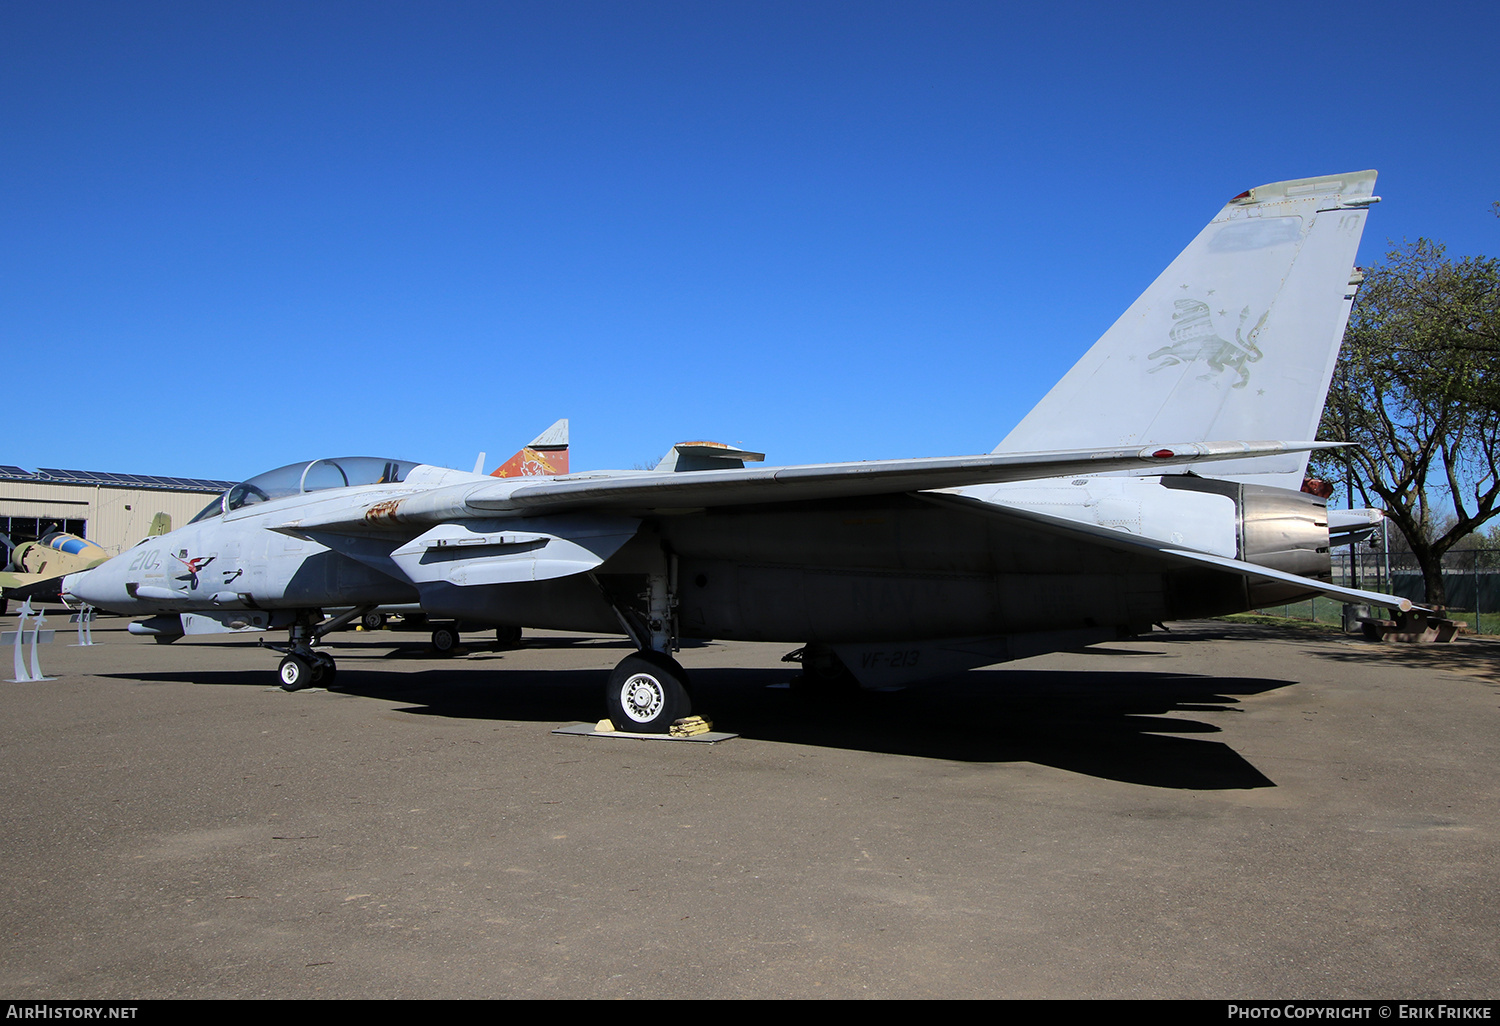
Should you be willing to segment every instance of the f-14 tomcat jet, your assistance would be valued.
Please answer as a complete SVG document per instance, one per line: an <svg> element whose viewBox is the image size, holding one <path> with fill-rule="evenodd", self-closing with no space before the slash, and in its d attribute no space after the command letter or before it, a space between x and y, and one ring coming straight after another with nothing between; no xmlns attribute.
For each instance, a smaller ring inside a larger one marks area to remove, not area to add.
<svg viewBox="0 0 1500 1026"><path fill-rule="evenodd" d="M332 679L334 661L314 646L325 633L370 607L418 601L429 616L483 623L624 634L639 648L609 674L608 713L620 729L662 732L691 709L686 674L672 656L681 638L743 639L801 644L805 672L840 664L866 685L908 680L1141 633L1162 620L1223 614L1319 593L1405 608L1404 600L1329 584L1329 546L1341 533L1370 528L1374 511L1333 512L1301 487L1313 438L1359 277L1352 264L1373 195L1374 171L1262 185L1235 197L992 453L986 455L746 468L761 455L706 443L679 444L656 469L503 478L371 457L321 459L281 468L232 487L186 527L147 542L66 583L66 593L114 612L156 614L188 612L289 630L279 677L288 690ZM323 608L353 606L341 617L323 618Z"/></svg>

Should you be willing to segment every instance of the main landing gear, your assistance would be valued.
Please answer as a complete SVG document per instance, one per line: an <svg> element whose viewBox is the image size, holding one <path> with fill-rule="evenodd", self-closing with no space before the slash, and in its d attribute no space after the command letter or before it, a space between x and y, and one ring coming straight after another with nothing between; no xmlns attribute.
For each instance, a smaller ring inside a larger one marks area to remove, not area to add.
<svg viewBox="0 0 1500 1026"><path fill-rule="evenodd" d="M666 733L675 721L691 714L691 701L687 686L687 673L671 656L660 652L645 650L626 657L611 672L606 691L606 700L609 717L617 730L641 733Z"/></svg>
<svg viewBox="0 0 1500 1026"><path fill-rule="evenodd" d="M647 589L639 596L645 607L628 610L617 604L614 609L621 625L641 651L624 658L609 675L605 698L609 717L618 731L641 733L668 733L674 722L692 714L687 671L667 653L677 648L676 597L676 558L665 553L660 565L647 574Z"/></svg>
<svg viewBox="0 0 1500 1026"><path fill-rule="evenodd" d="M439 655L446 656L451 654L460 644L460 635L456 624L438 626L432 631L431 638L432 647Z"/></svg>
<svg viewBox="0 0 1500 1026"><path fill-rule="evenodd" d="M334 659L326 653L313 650L313 645L326 634L368 614L375 607L360 607L328 620L319 620L321 613L315 610L299 612L289 631L288 644L264 643L265 647L284 653L284 657L278 667L278 677L281 689L291 692L314 686L331 687L336 679L337 671Z"/></svg>
<svg viewBox="0 0 1500 1026"><path fill-rule="evenodd" d="M445 656L452 655L461 643L460 631L474 629L468 625L457 622L450 624L442 624L434 628L431 634L431 645L438 655ZM518 647L523 635L523 628L512 626L500 626L495 629L496 648L502 650L512 649Z"/></svg>

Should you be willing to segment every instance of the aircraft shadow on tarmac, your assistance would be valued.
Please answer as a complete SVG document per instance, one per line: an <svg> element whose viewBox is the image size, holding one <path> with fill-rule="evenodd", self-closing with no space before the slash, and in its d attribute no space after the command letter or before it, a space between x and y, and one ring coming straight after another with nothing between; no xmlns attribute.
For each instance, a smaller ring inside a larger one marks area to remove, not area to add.
<svg viewBox="0 0 1500 1026"><path fill-rule="evenodd" d="M1175 643L1232 639L1248 642L1280 642L1302 645L1314 657L1354 666L1391 664L1428 671L1451 672L1484 679L1492 684L1500 684L1500 639L1488 636L1478 637L1462 635L1447 644L1380 643L1342 632L1336 627L1293 621L1284 624L1237 621L1201 621L1175 626L1170 633L1153 632L1146 640L1166 647ZM1096 646L1088 651L1103 652L1103 646Z"/></svg>
<svg viewBox="0 0 1500 1026"><path fill-rule="evenodd" d="M699 668L691 671L696 711L747 739L979 763L1031 762L1101 778L1165 788L1207 790L1259 788L1276 785L1228 745L1202 737L1222 729L1201 719L1167 714L1235 712L1241 697L1265 693L1296 684L1288 680L1125 671L978 670L903 690L814 697L786 687L794 669ZM420 716L530 721L544 723L592 722L602 714L603 670L505 670L458 660L447 666L394 673L377 658L341 661L336 692L407 704L401 711ZM269 688L266 670L108 674L117 679Z"/></svg>
<svg viewBox="0 0 1500 1026"><path fill-rule="evenodd" d="M1318 653L1320 657L1349 664L1366 665L1384 662L1430 671L1452 672L1480 678L1492 684L1500 684L1500 642L1459 637L1449 644L1430 644L1360 643Z"/></svg>
<svg viewBox="0 0 1500 1026"><path fill-rule="evenodd" d="M600 637L584 635L567 636L529 636L514 645L499 647L488 640L479 640L472 643L461 642L452 654L465 655L474 653L503 652L524 649L548 650L586 648L608 648L634 652L635 646L626 638ZM393 649L386 654L386 658L419 657L431 657L436 653L428 641L416 639L414 635L384 637L378 633L367 633L356 641L331 637L322 642L323 648L359 648L370 643L389 645ZM695 649L713 646L713 641L694 639L681 639L679 649Z"/></svg>

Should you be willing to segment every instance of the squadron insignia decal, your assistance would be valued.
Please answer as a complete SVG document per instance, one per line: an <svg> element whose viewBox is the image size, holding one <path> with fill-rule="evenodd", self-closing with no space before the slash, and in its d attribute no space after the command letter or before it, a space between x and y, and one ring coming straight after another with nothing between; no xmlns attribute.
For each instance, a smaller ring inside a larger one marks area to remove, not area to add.
<svg viewBox="0 0 1500 1026"><path fill-rule="evenodd" d="M1212 381L1231 368L1240 376L1231 387L1241 389L1247 385L1250 377L1246 365L1260 360L1264 355L1255 342L1266 323L1270 310L1265 311L1247 333L1245 327L1251 316L1250 306L1246 306L1240 313L1233 342L1216 334L1211 310L1203 301L1183 298L1175 301L1174 325L1170 332L1171 345L1162 347L1149 354L1148 359L1159 362L1148 371L1152 373L1174 366L1200 361L1206 362L1210 370L1197 376L1200 381Z"/></svg>
<svg viewBox="0 0 1500 1026"><path fill-rule="evenodd" d="M187 573L177 577L177 581L188 581L190 590L196 590L199 585L199 572L216 559L215 555L195 557L188 559L183 558L186 554L185 550L182 554L174 557L186 569Z"/></svg>

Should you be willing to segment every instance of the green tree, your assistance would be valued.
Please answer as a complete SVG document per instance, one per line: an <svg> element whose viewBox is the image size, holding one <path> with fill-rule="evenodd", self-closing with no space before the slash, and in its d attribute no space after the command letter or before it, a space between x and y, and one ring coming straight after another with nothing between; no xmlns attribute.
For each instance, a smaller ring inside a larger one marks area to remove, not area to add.
<svg viewBox="0 0 1500 1026"><path fill-rule="evenodd" d="M1500 287L1500 261L1484 257L1448 258L1443 245L1422 238L1388 254L1385 263L1367 273L1356 301L1320 427L1320 436L1356 443L1319 460L1322 474L1346 473L1366 505L1379 506L1404 535L1423 573L1428 604L1446 604L1440 565L1445 552L1500 513Z"/></svg>
<svg viewBox="0 0 1500 1026"><path fill-rule="evenodd" d="M1485 531L1477 531L1467 536L1454 545L1450 552L1464 552L1470 554L1460 561L1460 566L1471 566L1477 569L1500 569L1500 524Z"/></svg>

